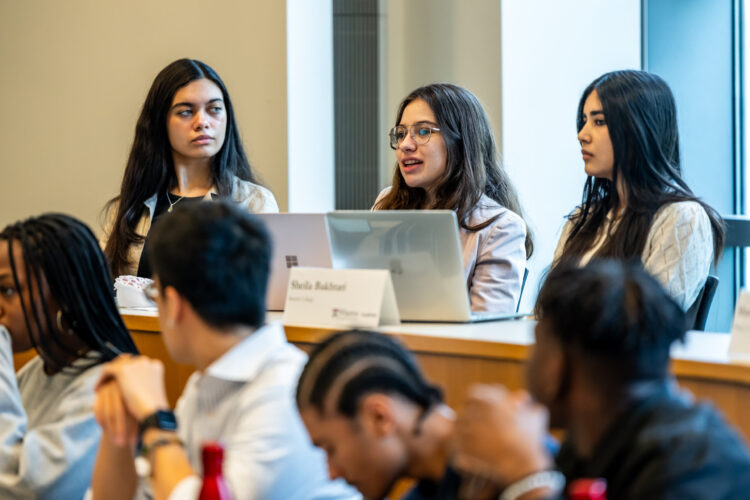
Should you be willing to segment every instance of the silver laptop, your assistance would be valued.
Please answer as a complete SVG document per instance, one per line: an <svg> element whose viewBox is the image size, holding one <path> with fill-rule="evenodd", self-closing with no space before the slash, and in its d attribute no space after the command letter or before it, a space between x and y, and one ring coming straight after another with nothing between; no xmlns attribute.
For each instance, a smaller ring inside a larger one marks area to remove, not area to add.
<svg viewBox="0 0 750 500"><path fill-rule="evenodd" d="M284 309L289 278L290 268L297 266L308 267L331 267L331 258L326 227L326 214L267 213L257 214L266 225L272 237L273 243L273 252L271 260L269 280L266 301L267 310L279 311Z"/></svg>
<svg viewBox="0 0 750 500"><path fill-rule="evenodd" d="M454 211L444 210L414 211L399 210L395 211L338 211L328 213L328 230L333 268L358 269L390 269L400 317L407 321L452 322L486 321L524 316L515 314L471 313L456 217Z"/></svg>

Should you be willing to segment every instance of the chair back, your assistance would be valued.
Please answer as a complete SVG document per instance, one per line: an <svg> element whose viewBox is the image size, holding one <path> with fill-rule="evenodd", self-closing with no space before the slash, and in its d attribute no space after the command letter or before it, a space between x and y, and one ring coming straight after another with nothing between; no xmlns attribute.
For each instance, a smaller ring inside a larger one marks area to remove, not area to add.
<svg viewBox="0 0 750 500"><path fill-rule="evenodd" d="M516 312L517 314L519 311L520 305L528 275L529 273L529 269L525 267L522 280L521 289L519 294L519 298L517 303Z"/></svg>
<svg viewBox="0 0 750 500"><path fill-rule="evenodd" d="M725 223L725 236L724 247L750 247L750 217L741 215L723 215L722 218Z"/></svg>
<svg viewBox="0 0 750 500"><path fill-rule="evenodd" d="M699 293L697 298L691 306L686 312L686 318L688 326L693 330L703 331L706 323L709 310L718 285L719 280L717 276L709 275L703 287Z"/></svg>

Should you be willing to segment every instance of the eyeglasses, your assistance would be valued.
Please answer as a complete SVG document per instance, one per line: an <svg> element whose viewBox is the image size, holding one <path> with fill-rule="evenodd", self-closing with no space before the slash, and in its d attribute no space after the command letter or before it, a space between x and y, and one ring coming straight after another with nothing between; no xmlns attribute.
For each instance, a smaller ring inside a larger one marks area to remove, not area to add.
<svg viewBox="0 0 750 500"><path fill-rule="evenodd" d="M425 123L419 123L408 127L403 125L394 126L389 132L390 142L390 147L395 150L397 149L399 145L405 138L408 132L415 144L422 145L427 144L429 141L433 132L440 132L439 128L433 127Z"/></svg>
<svg viewBox="0 0 750 500"><path fill-rule="evenodd" d="M159 290L155 283L150 283L141 290L144 295L150 302L155 303L159 295Z"/></svg>

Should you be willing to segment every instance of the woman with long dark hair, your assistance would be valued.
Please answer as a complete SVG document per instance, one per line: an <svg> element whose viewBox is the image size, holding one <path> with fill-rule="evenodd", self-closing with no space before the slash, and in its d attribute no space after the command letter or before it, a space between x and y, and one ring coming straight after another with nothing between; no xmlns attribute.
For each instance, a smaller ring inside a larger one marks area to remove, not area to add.
<svg viewBox="0 0 750 500"><path fill-rule="evenodd" d="M99 378L101 364L123 353L138 353L116 307L108 264L92 232L82 223L66 215L48 214L10 225L0 232L0 387L0 498L82 498L89 484L101 433L93 413L94 387ZM15 375L13 355L34 348L38 354Z"/></svg>
<svg viewBox="0 0 750 500"><path fill-rule="evenodd" d="M398 109L395 126L390 132L390 145L396 152L397 163L391 186L380 193L374 205L375 210L414 209L447 209L457 212L465 271L472 311L514 312L520 297L525 265L533 250L532 238L526 227L516 192L500 162L491 127L483 107L475 96L464 88L450 84L436 83L416 89L403 100Z"/></svg>
<svg viewBox="0 0 750 500"><path fill-rule="evenodd" d="M571 258L583 264L594 257L641 260L648 271L653 274L685 310L693 304L705 283L712 262L720 257L723 246L723 223L716 211L695 196L682 177L675 101L667 84L659 76L643 71L626 70L607 73L594 80L584 91L579 103L577 119L578 136L588 177L584 187L582 204L568 217L555 253L553 266Z"/></svg>
<svg viewBox="0 0 750 500"><path fill-rule="evenodd" d="M148 231L155 220L168 213L179 203L192 203L217 197L228 198L253 212L278 212L278 207L271 192L258 184L245 154L228 92L223 82L213 69L201 61L182 58L168 65L156 77L147 96L140 115L119 195L108 203L108 217L103 244L114 275L128 274L151 277L148 257Z"/></svg>

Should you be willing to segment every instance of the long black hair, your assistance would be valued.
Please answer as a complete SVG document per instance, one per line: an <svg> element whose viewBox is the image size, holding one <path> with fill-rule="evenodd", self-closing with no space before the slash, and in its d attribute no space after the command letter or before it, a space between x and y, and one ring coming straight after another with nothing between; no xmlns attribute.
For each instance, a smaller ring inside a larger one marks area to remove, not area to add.
<svg viewBox="0 0 750 500"><path fill-rule="evenodd" d="M471 227L467 225L469 216L483 194L522 217L524 216L515 188L500 161L489 120L479 100L467 89L449 83L434 83L414 90L400 103L395 124L399 124L405 109L410 103L418 99L424 100L433 112L447 149L446 168L435 191L435 206L430 208L455 210L460 225L465 229L472 231L480 230L493 222L493 218ZM412 188L407 185L397 165L390 192L376 204L376 209L422 209L427 197L423 188ZM525 243L527 258L533 253L533 240L528 224Z"/></svg>
<svg viewBox="0 0 750 500"><path fill-rule="evenodd" d="M70 366L71 359L77 359L82 355L60 339L62 335L75 335L87 349L97 354L83 362L76 363L76 369L83 369L98 363L111 360L121 353L138 353L137 349L117 309L109 266L91 230L82 222L63 214L46 214L9 225L0 232L0 241L6 242L15 287L18 293L32 345L54 372ZM13 251L14 242L20 246L29 301L20 291L19 266ZM43 292L45 283L60 310L60 318L54 319ZM64 332L59 331L62 324L67 325Z"/></svg>
<svg viewBox="0 0 750 500"><path fill-rule="evenodd" d="M215 185L221 198L231 196L233 178L237 178L257 183L244 150L234 115L232 103L224 83L213 69L201 61L189 59L179 59L165 67L156 77L148 93L136 125L135 136L126 167L119 195L108 202L107 211L116 210L114 223L108 236L105 252L110 261L112 272L118 276L128 265L128 250L130 245L142 242L144 238L136 233L136 227L142 215L145 201L155 193L168 189L176 181L171 148L167 131L167 115L176 92L193 81L206 78L216 84L222 91L227 120L225 138L221 149L211 160L211 167Z"/></svg>
<svg viewBox="0 0 750 500"><path fill-rule="evenodd" d="M424 413L443 401L442 391L425 379L412 355L398 342L387 335L368 331L352 330L332 335L313 350L299 380L296 393L297 404L300 409L311 407L322 413L333 386L337 387L334 406L339 413L349 418L356 417L359 402L367 395L376 392L398 395L422 408Z"/></svg>
<svg viewBox="0 0 750 500"><path fill-rule="evenodd" d="M577 128L579 132L585 124L584 103L593 90L597 92L608 128L614 154L614 163L612 179L588 177L584 186L582 204L568 218L574 223L559 260L579 257L592 247L609 212L620 205L617 180L622 177L627 196L626 207L619 222L601 249L597 252L597 256L625 259L639 257L643 252L654 215L665 204L684 201L693 201L701 205L710 219L713 234L714 262L720 258L723 246L724 232L722 219L715 210L695 196L683 179L680 166L679 142L675 101L671 91L665 81L658 76L644 71L625 70L607 73L594 80L584 91L579 103L577 117Z"/></svg>

